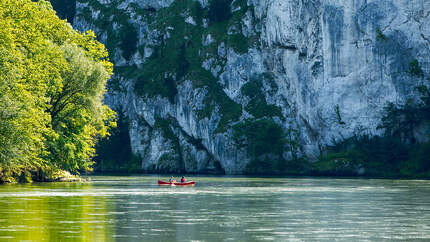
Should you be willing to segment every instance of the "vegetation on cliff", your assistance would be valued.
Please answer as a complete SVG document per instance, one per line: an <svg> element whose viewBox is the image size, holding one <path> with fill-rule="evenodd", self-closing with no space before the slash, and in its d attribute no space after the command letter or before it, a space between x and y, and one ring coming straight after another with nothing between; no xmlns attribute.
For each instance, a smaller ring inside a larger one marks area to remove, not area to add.
<svg viewBox="0 0 430 242"><path fill-rule="evenodd" d="M0 77L0 182L7 182L56 179L67 171L73 174L90 170L95 150L94 146L97 139L108 135L110 127L116 126L114 112L102 103L106 82L112 73L112 65L107 59L108 54L104 46L96 40L94 33L89 32L82 34L74 30L71 25L57 17L49 2L42 0L35 2L28 0L3 0L0 5Z"/></svg>
<svg viewBox="0 0 430 242"><path fill-rule="evenodd" d="M203 103L192 110L199 120L218 118L212 137L230 133L238 149L246 150L250 161L244 172L250 174L294 174L400 176L429 176L429 136L424 134L416 141L417 131L429 126L428 84L416 88L421 94L421 100L413 100L403 105L388 104L380 126L381 136L374 136L374 132L361 132L352 137L333 141L330 147L320 147L321 154L316 163L314 158L304 157L301 146L307 142L317 143L318 130L310 126L306 117L295 116L294 109L289 114L282 104L268 101L270 96L276 96L279 88L271 71L251 77L244 77L244 84L240 86L241 101L232 99L226 92L221 76L224 67L228 66L228 53L243 57L252 50L262 48L259 30L249 32L244 28L245 22L257 26L262 23L256 23L252 4L245 0L208 0L202 6L201 1L192 0L176 1L163 8L144 7L140 4L132 2L110 1L106 2L78 0L81 6L75 17L87 22L100 32L100 39L104 39L111 57L117 59L116 76L109 84L114 92L125 92L119 82L125 79L130 80L136 95L145 100L154 100L158 95L173 104L177 102L180 85L185 81L191 81L193 89L201 89L205 91ZM123 119L110 140L104 140L99 148L97 168L101 171L138 171L141 164L131 153L128 132L128 122ZM377 27L375 34L375 51L384 56L399 52L401 57L393 59L399 62L393 65L393 80L405 74L420 83L428 76L421 67L417 55L408 49L402 50L402 42ZM155 123L150 127L166 140L164 144L172 150L156 159L157 168L165 167L165 171L183 171L183 162L178 135L175 120L154 115ZM58 14L64 18L76 15L62 0L51 0L54 6L58 6ZM347 127L347 116L343 116L341 108L337 103L331 109L335 115L335 126ZM289 119L304 119L298 125L286 124ZM311 137L302 137L300 129L308 129ZM303 59L308 55L302 51L297 58ZM295 53L297 47L283 47ZM118 152L112 152L113 147L122 147ZM293 108L295 100L285 100L291 103ZM197 146L204 146L197 138ZM303 93L308 90L303 86Z"/></svg>
<svg viewBox="0 0 430 242"><path fill-rule="evenodd" d="M334 145L329 147L325 153L319 157L319 161L313 164L313 174L324 175L357 175L357 171L362 170L362 175L385 177L430 177L430 133L428 129L430 126L430 91L425 85L421 85L416 88L420 95L420 100L410 100L406 104L397 106L389 102L385 108L385 115L382 119L378 128L384 131L381 136L371 136L367 134L358 134L350 138L339 141L334 141ZM420 74L416 77L423 78L424 74L416 62L411 65L414 75ZM416 133L421 130L425 130L423 134Z"/></svg>

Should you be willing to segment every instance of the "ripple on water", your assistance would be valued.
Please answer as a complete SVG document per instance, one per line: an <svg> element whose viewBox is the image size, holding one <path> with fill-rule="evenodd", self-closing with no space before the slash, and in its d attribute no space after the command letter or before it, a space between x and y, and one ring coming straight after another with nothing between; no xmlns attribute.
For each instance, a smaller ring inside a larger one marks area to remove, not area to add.
<svg viewBox="0 0 430 242"><path fill-rule="evenodd" d="M402 189L389 189L381 187L363 187L351 188L347 187L343 188L329 187L317 186L319 187L275 187L232 187L220 189L221 188L210 188L205 190L191 189L166 189L105 189L100 189L95 192L74 192L57 190L49 191L21 192L1 192L0 197L23 197L27 198L36 197L63 197L84 196L88 197L129 195L143 196L180 195L204 195L211 194L223 196L242 195L267 194L267 193L272 194L277 193L281 194L296 193L325 193L329 192L340 193L374 192L383 190L385 193L390 192L398 192ZM264 200L264 198L254 198L258 200Z"/></svg>
<svg viewBox="0 0 430 242"><path fill-rule="evenodd" d="M430 239L430 204L430 182L421 182L369 180L305 179L216 178L202 178L198 186L187 188L156 187L153 183L153 178L116 178L111 177L100 182L96 181L85 185L85 189L65 184L56 184L52 190L49 185L43 188L32 185L23 189L0 189L0 222L13 225L0 227L0 236L11 237L18 240L15 235L38 231L78 231L88 239L98 235L125 241L130 238L137 240L149 239L153 241L188 241L199 239L210 241L264 241L290 241L299 240L318 241L325 240L330 241L341 238L346 241L361 239L370 241L387 240ZM72 233L59 233L58 238L65 239ZM43 218L46 222L35 218ZM18 225L27 224L23 228Z"/></svg>

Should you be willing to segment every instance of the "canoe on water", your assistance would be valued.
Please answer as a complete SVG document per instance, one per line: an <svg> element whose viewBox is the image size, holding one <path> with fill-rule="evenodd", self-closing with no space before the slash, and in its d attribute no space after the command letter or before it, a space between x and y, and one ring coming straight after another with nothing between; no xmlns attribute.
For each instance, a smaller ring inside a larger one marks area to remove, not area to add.
<svg viewBox="0 0 430 242"><path fill-rule="evenodd" d="M158 180L158 185L168 185L183 186L194 186L195 184L195 182L193 181L181 182L177 182L173 183L167 182L160 180Z"/></svg>

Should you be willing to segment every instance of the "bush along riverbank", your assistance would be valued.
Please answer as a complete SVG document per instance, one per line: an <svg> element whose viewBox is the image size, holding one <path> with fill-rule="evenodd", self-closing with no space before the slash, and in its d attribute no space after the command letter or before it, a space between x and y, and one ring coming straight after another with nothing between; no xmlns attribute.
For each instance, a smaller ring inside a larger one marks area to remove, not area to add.
<svg viewBox="0 0 430 242"><path fill-rule="evenodd" d="M73 175L92 170L92 158L95 153L94 147L97 140L109 135L109 130L116 125L114 112L103 104L106 82L111 76L113 69L104 46L98 42L92 32L80 33L74 30L71 25L57 17L49 2L42 0L35 2L28 0L17 1L13 0L4 0L0 5L0 77L0 182L20 182L70 180L79 179Z"/></svg>

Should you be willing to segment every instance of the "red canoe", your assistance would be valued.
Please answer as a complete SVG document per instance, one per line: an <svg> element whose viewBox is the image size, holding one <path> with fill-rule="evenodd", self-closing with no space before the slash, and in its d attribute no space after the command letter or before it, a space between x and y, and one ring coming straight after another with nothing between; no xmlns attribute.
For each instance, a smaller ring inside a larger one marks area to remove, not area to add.
<svg viewBox="0 0 430 242"><path fill-rule="evenodd" d="M177 182L173 183L167 182L160 180L158 180L158 185L169 185L184 186L192 186L196 183L194 181L182 182L184 183L180 182Z"/></svg>

